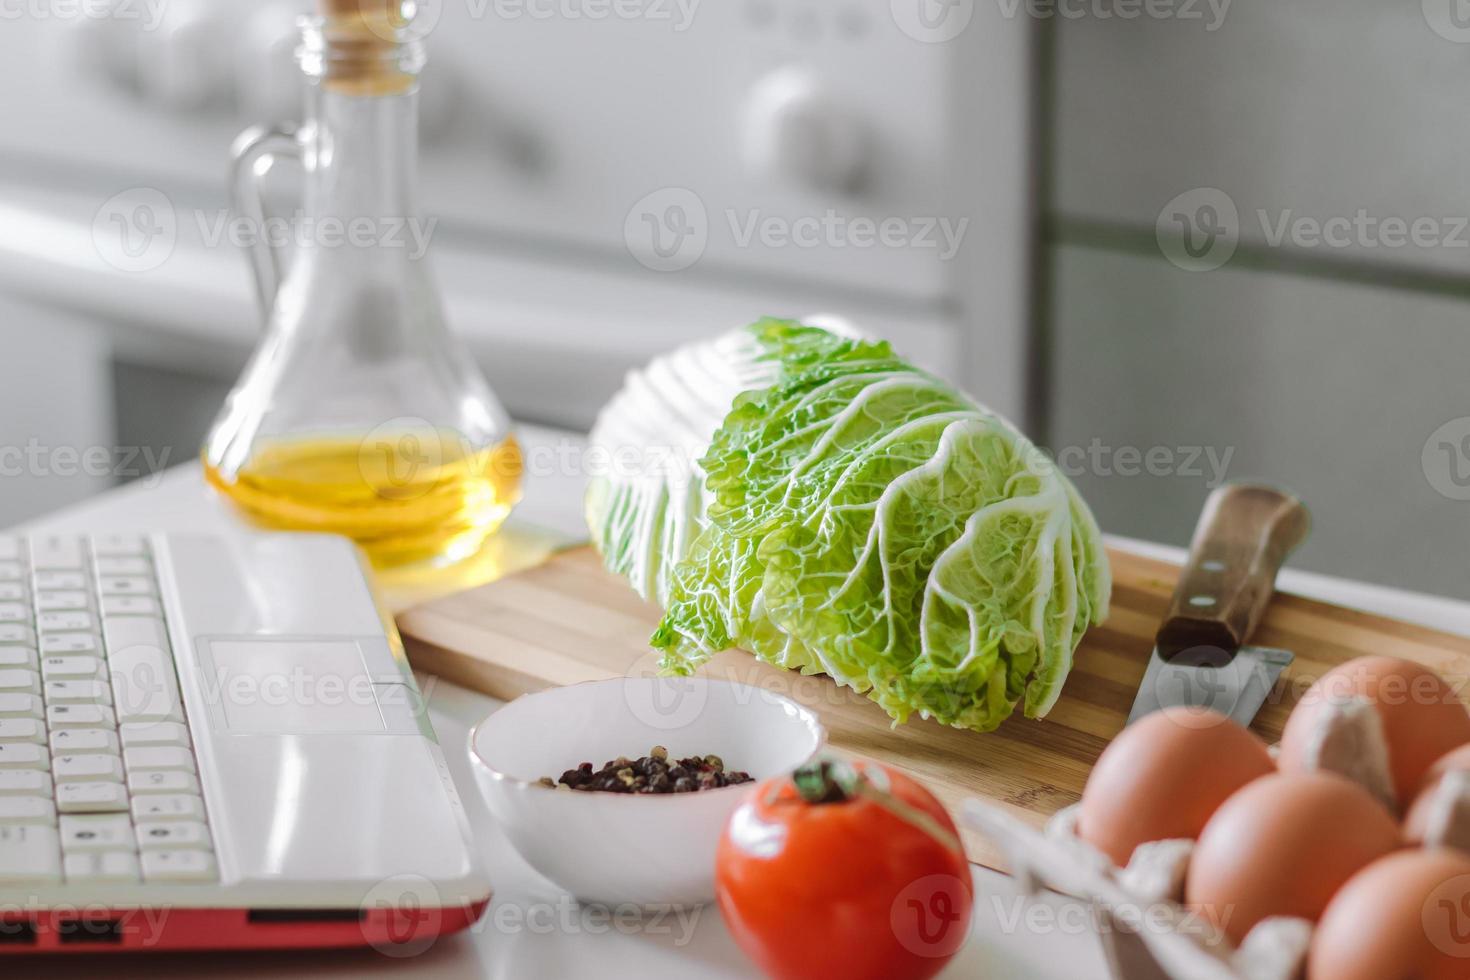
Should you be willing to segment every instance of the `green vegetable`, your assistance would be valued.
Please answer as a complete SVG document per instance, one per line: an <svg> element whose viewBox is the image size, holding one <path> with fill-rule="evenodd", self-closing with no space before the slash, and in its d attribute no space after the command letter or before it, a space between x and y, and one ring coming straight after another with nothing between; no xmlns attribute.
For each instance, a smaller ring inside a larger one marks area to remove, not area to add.
<svg viewBox="0 0 1470 980"><path fill-rule="evenodd" d="M790 321L764 320L713 344L687 348L633 376L592 433L594 445L673 448L665 462L594 478L588 498L589 527L607 565L664 605L666 616L651 640L667 673L688 674L718 651L737 645L780 667L827 675L871 697L899 722L915 713L980 732L995 728L1022 701L1028 717L1042 716L1055 704L1082 633L1106 615L1111 577L1099 532L1085 504L1051 462L1011 425L942 381L896 357L887 343L856 339Z"/></svg>

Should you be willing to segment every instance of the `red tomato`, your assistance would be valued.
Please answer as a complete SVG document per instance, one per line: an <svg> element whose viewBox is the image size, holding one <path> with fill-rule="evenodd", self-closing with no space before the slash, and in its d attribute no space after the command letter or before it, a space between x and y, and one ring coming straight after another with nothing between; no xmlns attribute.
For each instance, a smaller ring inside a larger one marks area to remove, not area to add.
<svg viewBox="0 0 1470 980"><path fill-rule="evenodd" d="M769 976L783 980L814 980L829 977L850 980L923 980L936 974L963 945L970 929L973 889L970 869L952 820L938 800L918 783L898 771L880 765L825 760L758 785L731 818L718 847L717 893L720 909L737 943Z"/></svg>

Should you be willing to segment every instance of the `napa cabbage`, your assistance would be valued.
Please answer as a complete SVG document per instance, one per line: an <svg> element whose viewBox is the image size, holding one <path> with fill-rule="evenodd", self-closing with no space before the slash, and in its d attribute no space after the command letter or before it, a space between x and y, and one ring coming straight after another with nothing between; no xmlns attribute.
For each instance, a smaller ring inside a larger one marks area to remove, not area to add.
<svg viewBox="0 0 1470 980"><path fill-rule="evenodd" d="M1044 716L1056 702L1084 630L1107 616L1111 575L1097 524L1072 485L1013 425L942 380L898 358L889 344L792 321L767 319L709 342L687 346L634 373L600 416L590 441L604 465L589 483L587 523L606 565L666 611L651 641L665 673L689 674L720 650L737 646L785 669L824 674L872 698L900 723L915 713L955 727L991 731L1021 703L1028 717Z"/></svg>

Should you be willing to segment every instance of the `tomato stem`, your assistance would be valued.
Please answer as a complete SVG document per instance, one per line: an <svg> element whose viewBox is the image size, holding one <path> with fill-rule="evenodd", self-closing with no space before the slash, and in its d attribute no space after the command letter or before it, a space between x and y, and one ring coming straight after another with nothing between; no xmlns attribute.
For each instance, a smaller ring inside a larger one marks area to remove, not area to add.
<svg viewBox="0 0 1470 980"><path fill-rule="evenodd" d="M803 765L792 774L793 782L803 801L809 804L824 804L845 802L857 795L860 776L853 767L839 760L823 759Z"/></svg>
<svg viewBox="0 0 1470 980"><path fill-rule="evenodd" d="M824 758L807 764L794 771L792 780L803 802L813 805L843 803L860 798L869 800L899 819L921 831L943 846L964 856L963 845L955 834L928 813L876 786L853 766L840 759Z"/></svg>

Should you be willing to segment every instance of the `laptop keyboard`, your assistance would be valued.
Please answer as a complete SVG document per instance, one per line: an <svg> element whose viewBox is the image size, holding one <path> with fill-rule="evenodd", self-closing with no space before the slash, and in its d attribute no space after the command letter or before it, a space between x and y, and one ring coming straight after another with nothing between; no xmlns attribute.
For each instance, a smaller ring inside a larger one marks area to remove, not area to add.
<svg viewBox="0 0 1470 980"><path fill-rule="evenodd" d="M213 847L150 551L143 536L115 534L80 536L45 534L28 538L0 536L0 886L21 883L208 883L218 880Z"/></svg>

